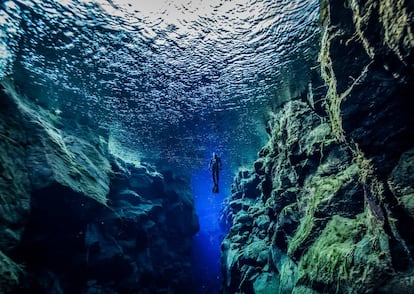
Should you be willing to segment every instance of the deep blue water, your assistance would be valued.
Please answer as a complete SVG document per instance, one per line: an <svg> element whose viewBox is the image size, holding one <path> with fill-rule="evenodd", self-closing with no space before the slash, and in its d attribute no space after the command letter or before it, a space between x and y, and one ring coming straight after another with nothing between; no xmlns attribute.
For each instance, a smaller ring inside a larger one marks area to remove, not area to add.
<svg viewBox="0 0 414 294"><path fill-rule="evenodd" d="M193 172L192 181L192 189L195 200L195 205L199 217L200 227L200 231L194 236L192 257L193 265L193 281L198 293L217 293L221 285L220 246L220 245L226 233L220 225L220 214L224 198L230 196L231 179L232 181L231 170L225 167L225 158L223 170L220 175L220 179L219 186L221 191L217 194L212 192L212 181L211 172L206 169L200 170Z"/></svg>

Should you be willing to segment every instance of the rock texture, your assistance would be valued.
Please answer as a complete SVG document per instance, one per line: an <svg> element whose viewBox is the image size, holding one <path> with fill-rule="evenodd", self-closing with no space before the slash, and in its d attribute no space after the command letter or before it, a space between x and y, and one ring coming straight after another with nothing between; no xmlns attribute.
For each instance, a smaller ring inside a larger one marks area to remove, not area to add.
<svg viewBox="0 0 414 294"><path fill-rule="evenodd" d="M346 1L344 5L329 0L321 1L321 29L320 73L327 93L317 93L311 89L302 97L287 103L274 113L268 124L269 142L258 154L258 158L250 170L241 170L234 180L231 196L224 214L227 222L232 224L230 231L222 245L223 287L225 293L410 293L414 285L413 262L413 169L414 125L412 111L414 104L410 96L414 89L414 41L413 37L414 19L414 7L410 1Z"/></svg>
<svg viewBox="0 0 414 294"><path fill-rule="evenodd" d="M303 101L293 101L287 103L280 112L275 115L270 122L271 137L268 144L260 152L260 156L251 171L241 171L233 186L229 215L233 222L231 231L223 243L226 287L228 293L302 293L306 291L334 292L338 289L348 289L355 292L360 291L369 285L375 285L378 280L384 276L391 265L387 236L382 228L383 220L371 216L364 208L364 187L358 180L360 170L357 164L352 162L352 154L333 137L329 122L318 115ZM267 292L269 288L274 290Z"/></svg>
<svg viewBox="0 0 414 294"><path fill-rule="evenodd" d="M21 115L16 109L16 105L2 92L0 102L0 143L0 221L0 289L8 289L16 285L23 270L22 266L18 265L8 256L10 252L18 243L24 228L24 220L28 217L30 206L30 182L28 174L26 171L25 156L26 130L20 123L21 119Z"/></svg>
<svg viewBox="0 0 414 294"><path fill-rule="evenodd" d="M191 291L191 270L190 257L192 236L198 231L198 221L189 187L186 181L167 171L158 172L146 164L138 166L125 163L107 152L105 140L84 126L63 123L60 117L50 113L17 94L10 82L4 82L0 101L2 105L0 113L0 166L1 170L0 185L1 190L0 217L0 291L5 293L19 291L23 293L159 293Z"/></svg>

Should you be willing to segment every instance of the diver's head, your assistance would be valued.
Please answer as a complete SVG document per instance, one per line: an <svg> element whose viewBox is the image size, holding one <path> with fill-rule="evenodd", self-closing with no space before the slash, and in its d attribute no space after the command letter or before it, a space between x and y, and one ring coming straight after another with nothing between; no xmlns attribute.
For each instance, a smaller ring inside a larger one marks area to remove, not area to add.
<svg viewBox="0 0 414 294"><path fill-rule="evenodd" d="M216 158L217 156L217 155L214 151L213 153L213 158Z"/></svg>

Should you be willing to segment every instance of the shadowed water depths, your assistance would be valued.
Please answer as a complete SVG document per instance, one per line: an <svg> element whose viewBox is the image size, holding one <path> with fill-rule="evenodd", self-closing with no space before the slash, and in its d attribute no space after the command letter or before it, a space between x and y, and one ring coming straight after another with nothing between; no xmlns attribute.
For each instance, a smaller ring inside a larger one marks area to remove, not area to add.
<svg viewBox="0 0 414 294"><path fill-rule="evenodd" d="M192 255L193 269L193 282L198 294L209 294L218 293L221 285L220 248L225 233L220 226L219 222L221 206L224 198L230 194L231 182L232 179L230 169L225 165L226 161L222 157L223 163L223 170L220 175L220 180L219 184L220 190L219 194L212 193L212 182L211 173L207 168L208 160L206 160L206 168L203 170L199 170L193 173L192 180L192 188L195 201L195 205L199 218L200 230L195 236L193 240L193 251Z"/></svg>

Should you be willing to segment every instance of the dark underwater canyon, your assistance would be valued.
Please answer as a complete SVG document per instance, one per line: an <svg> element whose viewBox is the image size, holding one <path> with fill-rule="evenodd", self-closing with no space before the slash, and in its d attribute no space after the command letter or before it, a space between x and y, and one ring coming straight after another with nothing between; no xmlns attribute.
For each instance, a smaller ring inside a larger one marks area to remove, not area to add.
<svg viewBox="0 0 414 294"><path fill-rule="evenodd" d="M0 80L0 293L414 293L414 3L408 0L272 1L154 2L153 6L131 1L1 1L0 6ZM223 162L219 195L213 193L207 164L213 150L219 153Z"/></svg>

